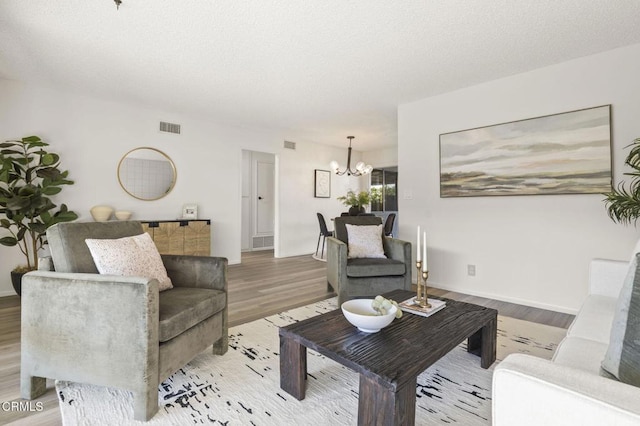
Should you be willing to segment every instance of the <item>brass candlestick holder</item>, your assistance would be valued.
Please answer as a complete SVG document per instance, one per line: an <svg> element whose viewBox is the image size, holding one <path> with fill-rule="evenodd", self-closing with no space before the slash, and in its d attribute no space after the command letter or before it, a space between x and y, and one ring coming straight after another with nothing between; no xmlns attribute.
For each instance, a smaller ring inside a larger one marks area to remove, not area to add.
<svg viewBox="0 0 640 426"><path fill-rule="evenodd" d="M416 281L417 291L415 303L422 307L430 308L431 306L428 301L427 288L428 271L422 271L422 262L417 260L416 265L418 273Z"/></svg>

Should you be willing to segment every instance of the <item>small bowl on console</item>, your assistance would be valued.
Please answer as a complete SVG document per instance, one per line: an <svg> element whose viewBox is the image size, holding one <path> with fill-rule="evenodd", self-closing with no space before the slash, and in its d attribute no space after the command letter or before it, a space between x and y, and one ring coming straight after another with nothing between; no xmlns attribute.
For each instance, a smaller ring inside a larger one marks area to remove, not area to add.
<svg viewBox="0 0 640 426"><path fill-rule="evenodd" d="M344 302L341 306L342 312L347 320L361 331L369 333L374 333L389 325L394 320L398 307L392 306L386 315L379 315L377 311L372 307L372 303L373 299L355 299Z"/></svg>
<svg viewBox="0 0 640 426"><path fill-rule="evenodd" d="M95 221L100 222L108 221L110 218L114 210L108 206L98 205L100 206L95 206L90 209L90 213Z"/></svg>
<svg viewBox="0 0 640 426"><path fill-rule="evenodd" d="M118 220L122 221L126 221L129 220L132 215L132 212L128 211L117 211L115 212L115 216Z"/></svg>

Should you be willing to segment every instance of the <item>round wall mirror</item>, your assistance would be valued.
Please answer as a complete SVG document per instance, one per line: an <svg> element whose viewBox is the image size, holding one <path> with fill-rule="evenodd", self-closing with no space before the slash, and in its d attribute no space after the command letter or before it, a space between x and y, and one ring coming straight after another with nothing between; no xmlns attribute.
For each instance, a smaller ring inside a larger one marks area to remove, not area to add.
<svg viewBox="0 0 640 426"><path fill-rule="evenodd" d="M117 171L119 183L125 192L138 199L151 201L159 199L167 195L173 188L175 184L177 175L175 166L172 160L163 152L154 148L146 147L140 147L132 150L126 153L119 162Z"/></svg>

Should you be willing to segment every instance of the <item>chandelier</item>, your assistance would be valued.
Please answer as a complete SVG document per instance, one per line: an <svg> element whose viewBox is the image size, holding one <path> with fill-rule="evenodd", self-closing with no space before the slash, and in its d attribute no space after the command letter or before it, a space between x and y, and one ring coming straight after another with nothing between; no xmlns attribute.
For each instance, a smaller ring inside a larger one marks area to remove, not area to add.
<svg viewBox="0 0 640 426"><path fill-rule="evenodd" d="M348 155L346 168L343 172L339 170L339 165L337 161L331 161L330 166L333 172L340 176L345 174L353 176L358 176L365 175L369 173L373 170L373 166L369 165L365 165L365 163L361 161L355 165L355 170L351 170L351 156L352 150L351 143L355 136L348 136L349 142Z"/></svg>

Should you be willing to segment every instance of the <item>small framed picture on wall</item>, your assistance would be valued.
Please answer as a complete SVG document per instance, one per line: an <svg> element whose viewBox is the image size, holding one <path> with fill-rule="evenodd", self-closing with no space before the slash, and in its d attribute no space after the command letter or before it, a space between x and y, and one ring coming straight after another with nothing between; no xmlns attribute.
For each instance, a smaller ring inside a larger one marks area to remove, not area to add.
<svg viewBox="0 0 640 426"><path fill-rule="evenodd" d="M182 215L182 219L197 219L197 205L195 204L186 204L184 205L183 206Z"/></svg>
<svg viewBox="0 0 640 426"><path fill-rule="evenodd" d="M331 194L331 175L330 171L326 170L321 170L315 169L314 190L314 197L319 198L330 198Z"/></svg>

